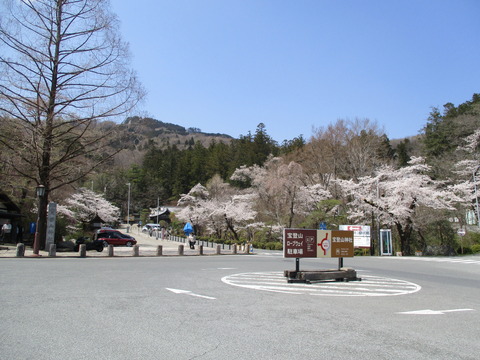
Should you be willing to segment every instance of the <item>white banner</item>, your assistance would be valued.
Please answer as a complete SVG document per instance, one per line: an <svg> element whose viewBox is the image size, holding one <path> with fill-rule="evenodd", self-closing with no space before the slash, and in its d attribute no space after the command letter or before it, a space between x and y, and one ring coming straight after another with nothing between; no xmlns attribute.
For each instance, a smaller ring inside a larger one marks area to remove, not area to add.
<svg viewBox="0 0 480 360"><path fill-rule="evenodd" d="M354 231L354 248L371 248L371 243L370 226L360 225L340 225L338 230L347 231Z"/></svg>

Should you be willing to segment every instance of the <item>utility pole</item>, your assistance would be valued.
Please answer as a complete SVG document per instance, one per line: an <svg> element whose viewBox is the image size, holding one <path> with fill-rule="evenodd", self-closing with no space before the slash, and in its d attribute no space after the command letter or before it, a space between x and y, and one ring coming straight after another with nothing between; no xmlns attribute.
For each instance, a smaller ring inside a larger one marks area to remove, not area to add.
<svg viewBox="0 0 480 360"><path fill-rule="evenodd" d="M130 222L130 197L131 183L127 183L126 185L128 186L128 191L127 208L127 233L129 232Z"/></svg>

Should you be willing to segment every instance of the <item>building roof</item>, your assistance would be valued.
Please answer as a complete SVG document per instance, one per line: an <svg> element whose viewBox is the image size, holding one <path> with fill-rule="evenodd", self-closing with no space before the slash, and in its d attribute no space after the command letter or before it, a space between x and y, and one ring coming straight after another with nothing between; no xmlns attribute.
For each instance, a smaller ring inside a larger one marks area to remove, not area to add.
<svg viewBox="0 0 480 360"><path fill-rule="evenodd" d="M20 213L20 209L4 192L0 191L0 218L11 218L23 216Z"/></svg>
<svg viewBox="0 0 480 360"><path fill-rule="evenodd" d="M168 208L154 208L149 210L151 210L149 217L152 220L156 220L158 216L158 221L163 220L169 222L170 220L170 212Z"/></svg>

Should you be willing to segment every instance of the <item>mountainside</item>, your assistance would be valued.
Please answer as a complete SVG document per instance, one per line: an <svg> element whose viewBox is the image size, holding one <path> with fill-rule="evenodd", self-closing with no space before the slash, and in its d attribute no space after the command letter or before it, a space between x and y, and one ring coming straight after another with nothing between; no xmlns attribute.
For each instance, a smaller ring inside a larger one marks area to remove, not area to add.
<svg viewBox="0 0 480 360"><path fill-rule="evenodd" d="M115 164L121 166L129 166L133 163L138 163L142 161L144 152L151 146L155 146L161 150L170 146L174 146L181 150L200 142L203 146L208 147L212 142L229 144L233 138L225 134L214 134L201 132L200 129L192 128L187 129L179 125L164 122L151 118L144 118L135 116L127 118L122 124L117 124L110 122L102 123L97 125L99 130L112 130L112 126L118 135L118 139L109 145L116 150L124 150L115 156Z"/></svg>
<svg viewBox="0 0 480 360"><path fill-rule="evenodd" d="M119 131L129 135L132 139L135 145L139 145L143 142L151 140L159 147L170 145L175 145L181 148L190 144L193 138L193 143L200 141L203 145L208 146L211 141L219 141L228 142L233 138L225 134L218 134L202 133L199 129L193 128L187 129L179 125L164 122L150 118L143 118L135 116L127 118L122 124L118 125Z"/></svg>

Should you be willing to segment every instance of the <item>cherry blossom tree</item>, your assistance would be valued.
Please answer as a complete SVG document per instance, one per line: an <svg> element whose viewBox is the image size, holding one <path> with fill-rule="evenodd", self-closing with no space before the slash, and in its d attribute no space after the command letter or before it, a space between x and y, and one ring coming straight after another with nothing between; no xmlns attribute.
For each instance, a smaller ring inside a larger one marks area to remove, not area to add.
<svg viewBox="0 0 480 360"><path fill-rule="evenodd" d="M473 206L478 220L478 190L480 185L479 178L480 162L478 158L478 151L480 144L480 129L477 129L474 133L464 139L464 145L457 147L457 153L462 160L458 161L454 166L454 172L457 177L452 187L456 194L464 200L462 209L472 210ZM464 217L460 214L458 214L461 220Z"/></svg>
<svg viewBox="0 0 480 360"><path fill-rule="evenodd" d="M253 221L257 213L253 209L255 193L235 195L231 198L220 201L217 200L213 211L211 215L214 218L223 218L227 229L233 236L236 241L240 241L239 233L239 229L245 228L249 221Z"/></svg>
<svg viewBox="0 0 480 360"><path fill-rule="evenodd" d="M112 223L118 220L120 213L120 209L108 201L101 195L85 188L81 188L68 199L66 199L64 204L59 205L58 209L58 213L63 215L77 223L77 224L82 226L92 220L97 214L105 223Z"/></svg>
<svg viewBox="0 0 480 360"><path fill-rule="evenodd" d="M210 182L211 191L200 184L195 185L187 194L182 195L178 203L179 206L184 205L185 207L177 213L177 217L182 220L191 222L195 228L205 227L208 232L213 233L220 238L227 232L231 233L236 241L240 241L239 230L245 228L249 222L255 219L256 213L253 209L254 199L253 194L247 193L241 193L225 183L220 183L218 178Z"/></svg>
<svg viewBox="0 0 480 360"><path fill-rule="evenodd" d="M416 211L421 207L435 209L454 210L454 204L462 201L451 189L446 187L443 182L432 180L427 173L431 170L430 166L426 165L423 158L413 157L408 166L398 169L388 166L381 167L374 176L361 177L358 181L348 180L338 180L337 182L340 186L346 199L348 199L349 213L349 218L355 221L367 220L373 217L378 219L381 224L395 226L399 236L401 251L405 254L411 254L411 243L412 233L419 225L416 221Z"/></svg>
<svg viewBox="0 0 480 360"><path fill-rule="evenodd" d="M202 224L207 224L210 211L207 206L210 195L207 189L199 183L192 188L187 194L182 194L177 203L177 205L183 208L176 213L176 217L181 220L186 222L190 222L194 228L194 231L197 235Z"/></svg>
<svg viewBox="0 0 480 360"><path fill-rule="evenodd" d="M231 180L247 183L251 185L249 191L255 194L257 212L262 213L261 220L267 223L271 223L282 224L287 227L292 227L298 216L307 214L312 211L318 202L329 197L330 193L320 184L307 185L308 180L304 173L301 165L293 161L286 163L284 159L276 157L271 157L264 165L263 167L256 165L249 167L242 167L237 169L232 176Z"/></svg>

